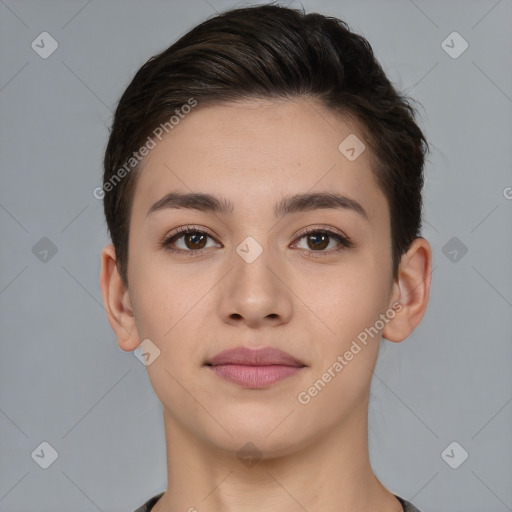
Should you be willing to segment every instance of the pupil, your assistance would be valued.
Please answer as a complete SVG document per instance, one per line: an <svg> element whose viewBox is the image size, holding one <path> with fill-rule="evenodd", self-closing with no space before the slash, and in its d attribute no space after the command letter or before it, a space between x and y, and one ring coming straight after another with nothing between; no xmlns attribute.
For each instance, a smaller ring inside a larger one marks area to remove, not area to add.
<svg viewBox="0 0 512 512"><path fill-rule="evenodd" d="M325 239L329 237L323 234L312 234L314 235L310 235L310 239L314 239L318 237L323 238L324 240L324 244L323 242L321 249L325 248ZM318 248L318 244L316 247ZM316 243L315 241L314 243Z"/></svg>
<svg viewBox="0 0 512 512"><path fill-rule="evenodd" d="M202 234L193 234L189 236L189 241L192 240L192 244L195 245L197 242L196 237L204 238L204 235ZM197 248L196 246L195 248ZM201 246L200 248L202 248Z"/></svg>

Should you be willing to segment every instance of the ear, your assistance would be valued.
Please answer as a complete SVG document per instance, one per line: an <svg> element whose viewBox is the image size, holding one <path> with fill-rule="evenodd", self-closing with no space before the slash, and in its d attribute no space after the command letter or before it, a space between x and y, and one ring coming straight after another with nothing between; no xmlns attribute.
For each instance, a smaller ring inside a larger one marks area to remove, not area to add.
<svg viewBox="0 0 512 512"><path fill-rule="evenodd" d="M407 252L402 256L399 268L399 275L393 286L391 308L394 303L395 317L387 323L382 333L383 337L392 342L400 342L408 337L421 321L427 309L430 293L432 266L432 251L429 242L425 239L420 237L415 239ZM396 302L402 304L398 308Z"/></svg>
<svg viewBox="0 0 512 512"><path fill-rule="evenodd" d="M103 298L107 314L108 320L117 337L119 347L123 350L128 351L133 351L140 345L140 341L136 325L128 290L125 286L118 271L116 255L113 244L108 244L102 251L102 255L100 283Z"/></svg>

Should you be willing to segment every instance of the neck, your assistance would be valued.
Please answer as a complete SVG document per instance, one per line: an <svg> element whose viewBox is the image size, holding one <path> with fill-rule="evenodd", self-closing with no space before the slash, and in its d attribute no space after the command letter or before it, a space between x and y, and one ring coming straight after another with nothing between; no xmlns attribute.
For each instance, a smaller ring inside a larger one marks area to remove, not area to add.
<svg viewBox="0 0 512 512"><path fill-rule="evenodd" d="M367 405L363 403L359 413L351 415L349 423L319 434L318 438L309 440L300 447L294 447L293 451L280 456L268 455L259 459L255 451L253 461L240 461L238 448L230 452L218 448L179 424L164 409L168 468L168 489L150 512L200 511L205 512L259 512L264 509L279 512L295 512L299 510L320 510L342 512L401 512L402 508L395 496L384 487L374 474L369 461L367 435Z"/></svg>

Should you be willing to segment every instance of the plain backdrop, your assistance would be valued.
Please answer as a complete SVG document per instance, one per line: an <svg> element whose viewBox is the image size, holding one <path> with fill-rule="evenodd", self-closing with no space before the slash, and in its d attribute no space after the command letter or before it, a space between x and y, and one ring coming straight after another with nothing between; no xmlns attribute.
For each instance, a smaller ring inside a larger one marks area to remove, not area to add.
<svg viewBox="0 0 512 512"><path fill-rule="evenodd" d="M153 392L144 365L132 354L119 349L106 317L99 286L100 251L109 242L101 204L92 194L101 181L103 155L115 105L134 74L149 57L163 50L195 25L218 12L248 3L224 0L150 1L90 0L70 1L0 0L0 261L1 357L0 364L0 512L130 511L166 487L166 461L161 406ZM393 84L419 102L419 122L432 146L426 170L424 234L435 251L431 301L423 322L404 343L384 342L373 380L370 410L370 454L375 472L388 489L414 502L424 512L499 512L512 510L512 274L511 267L512 243L512 69L510 63L512 4L509 0L451 1L382 1L306 0L288 5L339 17L368 39Z"/></svg>

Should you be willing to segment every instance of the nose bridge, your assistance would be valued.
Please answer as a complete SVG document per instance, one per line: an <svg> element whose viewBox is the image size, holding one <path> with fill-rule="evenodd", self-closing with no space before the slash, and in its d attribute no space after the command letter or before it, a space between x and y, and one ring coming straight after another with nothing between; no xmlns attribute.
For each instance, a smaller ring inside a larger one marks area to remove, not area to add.
<svg viewBox="0 0 512 512"><path fill-rule="evenodd" d="M260 234L246 236L235 248L233 256L235 268L234 274L238 283L243 285L246 280L255 291L259 286L264 286L268 288L269 284L274 288L272 284L276 279L277 268L279 264L276 257L276 251L273 250L272 244L267 233L263 229Z"/></svg>
<svg viewBox="0 0 512 512"><path fill-rule="evenodd" d="M286 294L286 287L282 282L284 272L277 257L278 251L274 250L268 233L262 229L258 234L248 235L234 247L231 264L234 268L229 277L229 282L222 301L222 313L224 317L229 319L242 317L247 322L254 325L268 317L269 318L281 317L281 321L288 316L291 307Z"/></svg>
<svg viewBox="0 0 512 512"><path fill-rule="evenodd" d="M273 238L272 228L269 228L274 220L269 216L268 212L263 212L259 210L256 204L249 205L245 202L240 217L242 220L240 228L233 234L239 238L239 242L234 245L233 263L241 268L248 266L249 273L254 272L251 266L255 266L260 270L266 269L265 265L272 266L278 263L275 259L276 249ZM271 262L274 257L274 264ZM239 258L241 262L236 259Z"/></svg>

